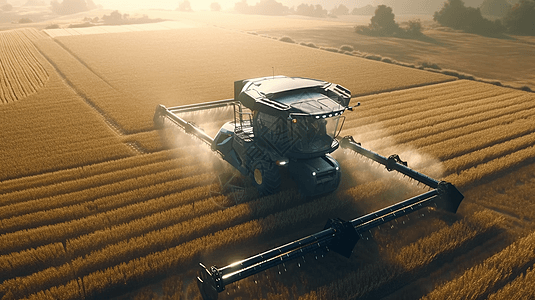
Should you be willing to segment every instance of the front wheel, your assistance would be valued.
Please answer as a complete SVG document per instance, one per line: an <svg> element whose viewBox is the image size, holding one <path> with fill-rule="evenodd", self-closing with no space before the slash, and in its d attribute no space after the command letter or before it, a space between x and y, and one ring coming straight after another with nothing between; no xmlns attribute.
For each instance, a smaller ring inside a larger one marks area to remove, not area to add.
<svg viewBox="0 0 535 300"><path fill-rule="evenodd" d="M281 176L278 167L273 163L268 161L262 160L258 160L253 163L252 172L251 176L253 180L253 183L261 196L269 195L276 193L280 190L281 180Z"/></svg>

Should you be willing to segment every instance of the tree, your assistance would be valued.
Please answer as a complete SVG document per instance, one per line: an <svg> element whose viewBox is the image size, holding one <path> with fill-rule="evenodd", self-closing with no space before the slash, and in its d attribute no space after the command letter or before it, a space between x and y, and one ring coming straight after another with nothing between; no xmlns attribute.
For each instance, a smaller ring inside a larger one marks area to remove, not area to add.
<svg viewBox="0 0 535 300"><path fill-rule="evenodd" d="M84 0L64 0L64 1L60 3L56 0L55 0L50 3L51 5L51 10L55 13L57 14L64 15L72 14L80 12L87 11L90 9L86 1ZM94 5L92 1L90 2Z"/></svg>
<svg viewBox="0 0 535 300"><path fill-rule="evenodd" d="M296 9L295 13L299 15L301 15L313 17L326 17L328 13L326 9L322 9L324 8L319 4L315 6L313 5L309 5L302 3Z"/></svg>
<svg viewBox="0 0 535 300"><path fill-rule="evenodd" d="M210 7L211 11L219 11L221 10L221 6L218 2L215 2L211 3Z"/></svg>
<svg viewBox="0 0 535 300"><path fill-rule="evenodd" d="M234 10L239 13L245 14L250 13L250 8L246 1L247 0L243 0L240 2L235 3L235 5Z"/></svg>
<svg viewBox="0 0 535 300"><path fill-rule="evenodd" d="M1 6L2 11L10 11L14 8L13 7L12 5L8 3L9 4L5 4Z"/></svg>
<svg viewBox="0 0 535 300"><path fill-rule="evenodd" d="M103 22L106 24L122 24L123 22L123 15L117 10L114 11L109 14L111 15L104 15L102 18ZM124 15L125 19L129 16L126 14Z"/></svg>
<svg viewBox="0 0 535 300"><path fill-rule="evenodd" d="M444 4L440 11L434 13L433 18L435 21L444 26L450 27L456 29L461 29L465 26L463 24L464 20L463 20L466 9L462 0L447 0Z"/></svg>
<svg viewBox="0 0 535 300"><path fill-rule="evenodd" d="M371 5L366 5L366 6L358 8L354 8L351 13L353 15L373 15L376 9L377 8Z"/></svg>
<svg viewBox="0 0 535 300"><path fill-rule="evenodd" d="M185 1L181 2L176 10L181 11L192 11L190 3L188 0L183 0Z"/></svg>
<svg viewBox="0 0 535 300"><path fill-rule="evenodd" d="M408 26L405 30L408 36L415 37L421 36L423 35L421 29L422 31L422 25L420 20L418 19L414 20L409 20L408 22Z"/></svg>
<svg viewBox="0 0 535 300"><path fill-rule="evenodd" d="M512 6L505 0L484 0L480 7L480 10L483 15L494 16L502 17L505 16Z"/></svg>
<svg viewBox="0 0 535 300"><path fill-rule="evenodd" d="M331 12L332 14L337 16L340 15L347 15L349 14L349 10L345 5L341 4L340 5L334 8Z"/></svg>
<svg viewBox="0 0 535 300"><path fill-rule="evenodd" d="M464 4L463 0L447 0L441 10L434 14L433 19L442 25L456 29L463 30L467 32L482 34L495 34L503 32L504 28L499 20L494 21L494 22L484 18L483 17L479 8L467 7Z"/></svg>
<svg viewBox="0 0 535 300"><path fill-rule="evenodd" d="M253 6L249 6L245 0L241 0L243 1L235 3L234 10L239 13L248 14L273 15L283 15L289 13L290 9L281 3L274 0L262 0Z"/></svg>
<svg viewBox="0 0 535 300"><path fill-rule="evenodd" d="M375 15L371 18L370 29L377 32L377 33L381 33L387 35L391 35L398 31L399 31L399 25L395 21L395 16L393 12L392 13L392 8L385 5L379 5L375 11Z"/></svg>
<svg viewBox="0 0 535 300"><path fill-rule="evenodd" d="M505 26L508 32L515 34L531 35L535 35L535 0L523 0L516 4L510 9L506 15L503 20Z"/></svg>
<svg viewBox="0 0 535 300"><path fill-rule="evenodd" d="M285 14L288 10L288 7L285 7L282 3L278 2L275 0L261 0L253 7L254 9L254 13L258 14L269 15L281 15Z"/></svg>

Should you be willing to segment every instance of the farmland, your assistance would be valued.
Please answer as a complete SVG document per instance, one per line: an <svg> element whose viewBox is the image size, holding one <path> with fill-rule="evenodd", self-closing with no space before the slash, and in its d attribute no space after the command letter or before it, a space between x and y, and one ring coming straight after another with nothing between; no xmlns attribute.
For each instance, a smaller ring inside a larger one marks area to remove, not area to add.
<svg viewBox="0 0 535 300"><path fill-rule="evenodd" d="M342 135L351 135L365 147L387 156L396 152L416 170L456 185L466 197L455 216L430 209L414 213L363 235L349 260L334 254L305 256L294 263L272 269L228 286L219 299L444 299L446 294L458 299L506 299L533 296L533 290L516 288L533 285L534 242L535 140L535 94L523 91L318 49L209 25L197 20L171 29L61 36L30 29L0 32L12 51L9 66L25 66L2 74L2 83L13 87L12 91L25 91L17 86L34 86L33 91L8 93L0 109L2 120L0 155L0 299L42 299L161 298L200 299L193 279L199 262L222 266L322 229L327 219L338 217L348 220L420 193L424 190L341 149L334 154L344 171L340 189L329 195L313 199L303 199L291 184L283 185L281 193L261 198L249 185L237 203L232 194L218 194L218 175L231 171L214 154L191 138L172 129L156 130L151 119L158 103L169 106L232 98L233 80L270 75L279 74L317 78L345 85L354 94L351 104L362 103L354 112L347 112ZM243 24L251 24L250 16L244 16ZM293 20L301 27L308 20ZM323 25L311 20L310 28Z"/></svg>

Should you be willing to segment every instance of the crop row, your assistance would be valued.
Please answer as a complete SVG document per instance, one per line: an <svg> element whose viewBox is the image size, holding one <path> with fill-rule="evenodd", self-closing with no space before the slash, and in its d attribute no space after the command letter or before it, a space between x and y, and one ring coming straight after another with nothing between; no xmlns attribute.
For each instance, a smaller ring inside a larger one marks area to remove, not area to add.
<svg viewBox="0 0 535 300"><path fill-rule="evenodd" d="M535 289L533 288L535 285L535 265L526 271L526 273L520 275L514 280L495 293L490 295L487 299L490 300L498 300L521 299L531 299L535 298Z"/></svg>
<svg viewBox="0 0 535 300"><path fill-rule="evenodd" d="M471 268L458 277L438 287L422 299L428 300L435 299L445 299L449 297L456 299L477 299L486 296L496 288L509 281L511 277L517 275L535 262L535 232L515 242L503 250L487 259L482 263Z"/></svg>
<svg viewBox="0 0 535 300"><path fill-rule="evenodd" d="M530 220L535 218L535 213L534 206L531 200L535 192L535 164L529 164L519 168L514 172L506 173L506 175L467 192L466 196L469 197L470 201L479 205L508 214L511 217L520 220Z"/></svg>
<svg viewBox="0 0 535 300"><path fill-rule="evenodd" d="M453 98L447 95L465 96L468 90L481 87L483 85L469 81L461 80L452 81L446 82L407 89L401 89L389 92L374 94L359 97L355 98L363 101L360 102L365 106L361 107L366 111L370 110L385 111L385 107L389 107L391 105L398 105L414 101L420 102L428 99L446 96L446 98L439 98L442 99L446 99Z"/></svg>
<svg viewBox="0 0 535 300"><path fill-rule="evenodd" d="M26 192L18 192L14 194L3 194L0 199L4 203L12 200L13 204L3 206L0 214L0 218L7 218L35 212L59 208L79 203L83 203L89 200L115 194L177 178L181 178L195 174L196 167L201 171L207 168L206 164L194 165L190 165L195 161L190 157L183 157L185 158L171 160L138 167L79 180L71 181L59 184L59 189L63 191L58 194L58 185L49 186ZM116 173L118 178L113 178ZM90 186L84 189L83 186ZM42 196L37 193L42 192Z"/></svg>
<svg viewBox="0 0 535 300"><path fill-rule="evenodd" d="M496 122L495 126L480 130L473 130L475 126L467 126L463 129L459 129L464 133L454 138L446 138L441 142L425 146L411 143L421 151L425 153L428 153L441 160L445 160L483 148L528 134L532 133L535 129L535 117L530 114L535 114L535 108L531 111L517 113L510 116L511 120L510 123L500 123ZM427 144L427 141L422 141L422 144ZM452 134L457 130L451 130ZM485 122L477 124L480 125Z"/></svg>
<svg viewBox="0 0 535 300"><path fill-rule="evenodd" d="M395 289L417 278L426 272L426 267L433 263L438 263L443 259L449 257L475 241L481 239L500 223L503 218L488 210L484 210L476 213L459 221L448 227L443 228L399 250L395 250L392 261L375 263L364 266L355 271L345 274L343 278L309 293L299 299L320 299L324 300L341 299L355 299L361 297L378 298Z"/></svg>
<svg viewBox="0 0 535 300"><path fill-rule="evenodd" d="M532 161L535 157L535 146L530 146L530 147L522 149L492 160L480 165L462 171L458 174L454 173L443 179L446 181L455 183L459 188L467 188L483 180L489 180L497 177L507 171L518 167L527 162Z"/></svg>
<svg viewBox="0 0 535 300"><path fill-rule="evenodd" d="M533 145L535 141L535 133L530 133L491 146L476 150L466 154L452 158L443 162L444 172L448 175L452 173L457 173L497 158L515 152Z"/></svg>
<svg viewBox="0 0 535 300"><path fill-rule="evenodd" d="M415 94L411 96L417 99L394 105L388 105L388 110L385 107L367 110L366 103L366 98L362 99L361 106L355 114L349 114L348 125L368 124L378 121L385 121L395 123L404 124L402 120L413 116L414 120L436 116L435 111L449 112L454 111L459 111L460 107L468 108L484 104L489 104L491 99L495 98L499 99L507 96L510 92L504 89L490 88L492 89L482 89L480 93L474 93L474 87L467 86L465 90L451 92L433 97L425 94L421 95ZM420 97L425 99L419 99Z"/></svg>
<svg viewBox="0 0 535 300"><path fill-rule="evenodd" d="M209 174L204 174L168 182L144 191L140 190L130 191L122 194L123 197L116 197L113 203L108 203L102 199L99 199L101 208L103 212L67 222L43 226L0 235L0 253L5 254L12 252L39 246L49 243L62 241L118 224L125 222L160 211L165 206L173 207L177 202L192 201L198 197L195 193L198 191L191 188L206 185L214 178ZM172 194L180 191L184 192L178 196ZM160 198L153 199L155 196ZM132 196L134 200L130 199Z"/></svg>
<svg viewBox="0 0 535 300"><path fill-rule="evenodd" d="M93 164L47 173L10 180L2 182L0 193L3 194L11 193L12 197L26 199L38 196L44 197L62 193L72 192L74 190L61 188L64 184L70 186L69 182L74 181L78 182L80 188L84 188L95 187L90 183L94 180L100 184L106 184L110 181L99 181L99 179L92 179L93 177L103 175L106 173L113 173L143 165L152 164L189 154L182 148L178 148L139 156L135 156ZM1 205L13 203L2 197ZM28 192L30 196L19 196L15 192L24 194ZM86 185L82 184L86 178L90 182ZM52 189L51 194L45 194L47 189ZM57 191L53 189L57 186Z"/></svg>
<svg viewBox="0 0 535 300"><path fill-rule="evenodd" d="M144 176L148 174L156 173L171 169L183 167L191 165L194 161L193 156L184 155L180 158L170 158L167 160L153 161L141 159L128 159L129 162L137 162L136 165L128 166L124 169L118 169L114 171L101 173L90 176L79 176L79 178L37 187L33 188L29 187L25 189L4 194L0 194L0 203L5 211L2 212L1 217L6 218L9 214L6 208L15 204L20 204L26 201L57 196L62 194L66 194L112 184L129 179ZM87 174L86 167L73 171ZM115 165L120 165L122 161L118 161Z"/></svg>
<svg viewBox="0 0 535 300"><path fill-rule="evenodd" d="M190 166L161 172L134 179L129 179L110 186L102 186L102 188L92 188L88 190L32 201L20 204L12 204L17 208L16 212L31 207L35 208L30 212L25 211L18 215L0 220L0 232L4 233L57 223L84 217L101 212L153 198L165 195L165 193L177 191L173 183L178 180L206 173L210 167L206 164L202 165ZM12 206L7 206L7 210Z"/></svg>
<svg viewBox="0 0 535 300"><path fill-rule="evenodd" d="M95 231L80 235L66 240L61 247L61 253L57 249L56 244L51 244L6 255L0 256L0 265L6 266L0 274L0 280L26 275L54 266L62 264L105 247L110 244L116 243L193 218L196 216L214 212L219 208L213 204L216 199L199 200L208 198L212 185L207 185L153 200L139 205L135 205L97 216L104 220L106 218L110 220L106 226L92 227ZM113 222L109 219L114 217L123 217ZM43 259L39 257L45 257L51 260ZM49 250L52 246L54 251ZM116 216L121 213L125 215ZM93 220L93 224L98 223Z"/></svg>
<svg viewBox="0 0 535 300"><path fill-rule="evenodd" d="M2 62L0 66L0 76L2 79L0 85L0 103L7 103L17 101L34 93L44 86L49 77L47 72L37 57L38 53L35 47L27 37L17 34L16 31L8 31L0 33L0 58Z"/></svg>
<svg viewBox="0 0 535 300"><path fill-rule="evenodd" d="M426 115L411 115L404 117L384 121L379 125L370 125L370 130L360 129L353 129L352 131L359 132L359 139L369 142L373 142L377 144L383 144L385 140L389 140L394 139L400 143L406 143L420 138L424 138L450 130L459 128L476 123L493 119L524 110L534 108L533 101L525 101L531 99L528 94L520 96L511 93L501 96L497 101L482 105L477 105L460 109L451 110L449 106L440 107ZM373 126L381 128L374 129Z"/></svg>

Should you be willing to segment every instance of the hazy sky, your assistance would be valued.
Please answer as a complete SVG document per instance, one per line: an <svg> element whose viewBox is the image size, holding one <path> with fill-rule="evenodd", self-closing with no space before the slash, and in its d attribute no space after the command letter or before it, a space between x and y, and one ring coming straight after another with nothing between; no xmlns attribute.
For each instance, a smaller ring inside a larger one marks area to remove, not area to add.
<svg viewBox="0 0 535 300"><path fill-rule="evenodd" d="M184 0L101 0L94 0L95 3L103 5L104 8L117 9L155 8L166 9L175 9ZM342 3L351 9L355 7L361 7L378 0L340 0L336 1L322 0L278 0L278 2L290 7L298 5L302 3L313 4L320 4L325 8L330 9L339 4ZM233 8L235 3L242 0L189 0L193 10L208 10L211 3L217 2L221 5L223 9L229 9ZM253 5L259 1L257 0L247 0L248 5Z"/></svg>

